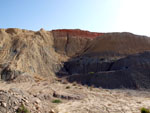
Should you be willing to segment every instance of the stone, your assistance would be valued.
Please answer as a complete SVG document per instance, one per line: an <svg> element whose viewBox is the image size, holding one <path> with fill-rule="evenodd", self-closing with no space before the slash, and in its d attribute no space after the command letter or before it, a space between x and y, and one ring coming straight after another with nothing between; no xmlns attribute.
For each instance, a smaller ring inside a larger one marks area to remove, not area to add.
<svg viewBox="0 0 150 113"><path fill-rule="evenodd" d="M7 107L7 103L3 102L2 101L1 106L6 108Z"/></svg>
<svg viewBox="0 0 150 113"><path fill-rule="evenodd" d="M53 97L58 98L69 100L80 100L84 97L82 95L74 94L64 93L58 92L54 92L53 95Z"/></svg>
<svg viewBox="0 0 150 113"><path fill-rule="evenodd" d="M52 109L48 112L51 113L56 113L55 110Z"/></svg>
<svg viewBox="0 0 150 113"><path fill-rule="evenodd" d="M41 103L40 99L36 98L35 102L38 104Z"/></svg>

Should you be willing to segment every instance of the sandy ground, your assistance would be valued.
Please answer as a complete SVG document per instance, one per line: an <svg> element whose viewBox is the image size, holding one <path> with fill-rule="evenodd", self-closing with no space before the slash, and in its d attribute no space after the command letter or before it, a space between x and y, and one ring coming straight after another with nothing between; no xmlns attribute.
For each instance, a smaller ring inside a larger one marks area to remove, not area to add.
<svg viewBox="0 0 150 113"><path fill-rule="evenodd" d="M75 83L63 83L59 81L54 81L56 82L51 83L48 81L35 82L29 83L31 82L19 83L8 83L0 81L0 90L8 90L12 88L16 88L23 91L27 92L30 96L37 95L36 97L39 98L41 104L43 108L44 105L44 109L51 109L52 111L50 112L59 113L140 113L140 109L143 107L150 108L150 95L149 91L142 91L130 90L126 89L122 90L117 89L113 90L104 89L100 88L96 88L85 86L80 85ZM46 99L40 99L41 96L39 95L50 95L50 97ZM51 101L55 99L59 99L62 103L54 103ZM48 110L43 112L41 108L41 111L37 112L38 113L48 113ZM54 97L53 93L57 93L57 97Z"/></svg>

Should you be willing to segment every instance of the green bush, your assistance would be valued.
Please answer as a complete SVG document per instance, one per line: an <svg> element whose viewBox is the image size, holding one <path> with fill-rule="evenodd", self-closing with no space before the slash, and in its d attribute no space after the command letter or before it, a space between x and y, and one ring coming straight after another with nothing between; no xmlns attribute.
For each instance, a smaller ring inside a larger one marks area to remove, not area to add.
<svg viewBox="0 0 150 113"><path fill-rule="evenodd" d="M56 99L51 102L53 103L62 103L62 101L58 99Z"/></svg>
<svg viewBox="0 0 150 113"><path fill-rule="evenodd" d="M28 109L22 104L16 111L16 113L30 113Z"/></svg>
<svg viewBox="0 0 150 113"><path fill-rule="evenodd" d="M141 113L150 113L150 110L145 108L141 108Z"/></svg>
<svg viewBox="0 0 150 113"><path fill-rule="evenodd" d="M88 72L88 74L94 74L94 72Z"/></svg>

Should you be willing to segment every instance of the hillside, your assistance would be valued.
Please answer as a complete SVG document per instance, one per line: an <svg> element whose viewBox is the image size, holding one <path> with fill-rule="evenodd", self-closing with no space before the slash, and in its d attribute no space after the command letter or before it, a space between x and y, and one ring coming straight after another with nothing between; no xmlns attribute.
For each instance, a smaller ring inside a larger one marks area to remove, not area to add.
<svg viewBox="0 0 150 113"><path fill-rule="evenodd" d="M99 33L84 31L78 29L74 30L64 30L66 29L58 30L46 31L42 29L36 32L27 30L15 29L10 28L8 29L0 29L0 40L1 38L0 47L0 64L1 78L4 80L13 80L21 75L25 75L31 77L39 77L48 78L52 80L58 75L60 77L64 75L60 73L67 73L66 77L73 74L79 74L79 77L82 73L86 75L90 72L99 73L105 73L114 74L110 71L117 71L111 69L116 63L120 58L128 59L127 56L137 54L141 54L146 51L150 50L150 40L148 37L135 35L130 33ZM135 64L140 63L134 67L138 68L145 69L145 67L149 68L148 64L149 60L147 58L146 64L144 61L146 57L140 57L140 59L133 63ZM123 75L120 73L121 69L119 69L119 76ZM121 67L121 64L116 64L120 67ZM130 72L134 70L131 68ZM128 62L134 62L132 60ZM126 63L129 61L127 59ZM149 57L149 54L146 55ZM86 80L86 77L83 79ZM124 62L126 61L120 60ZM131 63L129 66L133 64Z"/></svg>
<svg viewBox="0 0 150 113"><path fill-rule="evenodd" d="M92 41L88 48L84 54L90 56L100 56L109 57L125 56L133 54L140 53L144 51L146 51L150 49L150 39L148 37L135 35L130 33L125 33L126 32L122 33L108 33L99 37Z"/></svg>
<svg viewBox="0 0 150 113"><path fill-rule="evenodd" d="M108 93L103 100L106 101L107 96L111 96L107 104L113 104L113 99L115 102L115 95L120 95L126 103L131 97L135 106L126 106L129 112L139 110L143 106L149 107L150 105L144 102L140 105L136 103L137 98L133 97L137 92L140 102L149 97L149 95L145 96L150 88L150 78L149 74L150 64L150 38L145 36L141 36L130 33L122 32L124 33L100 33L85 31L77 29L74 30L70 29L63 29L48 31L42 29L39 31L35 31L12 28L8 29L0 29L0 67L1 79L0 84L1 88L0 95L0 99L4 98L4 102L7 101L9 95L11 103L0 104L0 111L3 113L8 110L10 113L14 113L16 109L21 103L30 109L31 112L48 113L56 113L52 111L49 111L49 107L57 109L59 113L67 113L65 112L74 113L78 109L81 113L89 111L89 113L98 113L99 110L104 113L109 113L107 109L113 113L113 109L117 108L117 104L110 107L101 103L100 106L101 110L97 108L96 103L93 103L92 96L98 104L100 101L97 97L98 93L101 100L104 95ZM123 107L121 100L119 100L118 107L114 113L120 113L119 109L123 109L122 112L127 109ZM52 99L62 99L63 103L58 105L51 103ZM137 89L135 90L131 90L131 96L126 93L129 93L121 89ZM78 107L84 103L85 109L80 110ZM148 91L143 91L142 97L140 97L140 89L144 89ZM15 101L16 101L16 105L10 105ZM24 102L19 100L25 97ZM10 111L5 107L11 107ZM125 98L124 94L130 96ZM74 108L67 109L71 106ZM115 89L113 90L106 90L108 89ZM93 106L94 108L90 111ZM39 106L39 108L35 107Z"/></svg>

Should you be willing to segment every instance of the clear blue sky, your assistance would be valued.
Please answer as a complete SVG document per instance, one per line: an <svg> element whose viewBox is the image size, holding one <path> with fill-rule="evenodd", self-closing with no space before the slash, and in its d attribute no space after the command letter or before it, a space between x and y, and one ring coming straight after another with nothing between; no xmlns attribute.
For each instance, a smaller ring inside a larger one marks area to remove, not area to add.
<svg viewBox="0 0 150 113"><path fill-rule="evenodd" d="M149 6L150 4L150 0L0 0L0 28L18 28L34 30L38 30L41 28L43 28L47 30L56 29L80 29L98 32L120 32L125 31L132 32L138 34L145 35L149 35L150 37L150 10Z"/></svg>

